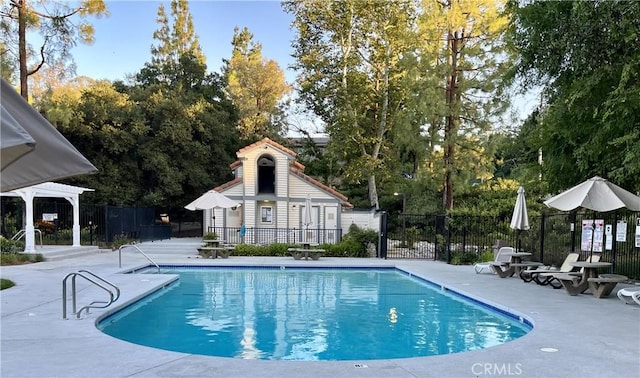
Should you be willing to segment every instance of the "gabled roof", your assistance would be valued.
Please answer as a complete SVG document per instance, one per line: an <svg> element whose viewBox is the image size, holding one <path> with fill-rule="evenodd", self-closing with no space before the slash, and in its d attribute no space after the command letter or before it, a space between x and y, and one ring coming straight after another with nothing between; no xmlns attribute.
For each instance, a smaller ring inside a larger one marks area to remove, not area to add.
<svg viewBox="0 0 640 378"><path fill-rule="evenodd" d="M74 186L52 182L46 182L27 187L16 189L12 191L1 193L2 196L18 197L29 191L36 197L65 198L71 196L78 195L88 191L94 191L94 189Z"/></svg>
<svg viewBox="0 0 640 378"><path fill-rule="evenodd" d="M263 145L269 145L281 151L286 154L290 155L293 159L297 156L296 152L266 137L261 140L249 145L244 147L237 151L236 155L239 156L247 151Z"/></svg>
<svg viewBox="0 0 640 378"><path fill-rule="evenodd" d="M349 208L355 207L349 202L347 197L340 193L336 190L326 185L294 168L291 168L290 171L292 174L298 177L321 190L326 192L336 197L342 201L342 206Z"/></svg>
<svg viewBox="0 0 640 378"><path fill-rule="evenodd" d="M222 184L214 188L212 190L219 191L225 190L243 182L243 181L242 177L239 177L232 180Z"/></svg>

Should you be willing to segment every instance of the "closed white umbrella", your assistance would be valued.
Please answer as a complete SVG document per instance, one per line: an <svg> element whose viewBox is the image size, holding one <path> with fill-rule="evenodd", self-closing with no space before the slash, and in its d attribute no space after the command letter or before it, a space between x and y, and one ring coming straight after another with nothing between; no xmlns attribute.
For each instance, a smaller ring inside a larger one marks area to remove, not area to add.
<svg viewBox="0 0 640 378"><path fill-rule="evenodd" d="M5 192L42 183L84 174L94 173L98 170L61 134L39 113L24 100L4 79L0 79L1 83L0 94L1 115L0 122L2 145L2 159L0 181L0 191ZM12 142L12 134L27 141L29 136L31 140L21 147ZM35 141L35 149L31 144Z"/></svg>
<svg viewBox="0 0 640 378"><path fill-rule="evenodd" d="M302 224L305 228L305 235L303 240L307 242L310 242L308 241L309 235L308 230L311 225L313 225L312 212L312 204L311 199L309 195L307 195L307 197L305 201L304 210L302 216Z"/></svg>
<svg viewBox="0 0 640 378"><path fill-rule="evenodd" d="M312 204L311 199L308 195L305 201L302 223L307 229L313 224L312 215Z"/></svg>
<svg viewBox="0 0 640 378"><path fill-rule="evenodd" d="M616 185L601 177L596 176L545 201L544 204L549 207L564 211L570 211L581 207L594 211L594 223L595 221L595 212L604 212L611 211L622 208L626 208L633 211L640 211L640 197ZM593 241L595 229L592 229L591 256L593 251Z"/></svg>
<svg viewBox="0 0 640 378"><path fill-rule="evenodd" d="M202 195L198 198L185 206L185 208L192 211L199 210L206 210L218 208L229 208L236 207L240 205L239 203L214 190L209 190ZM215 231L215 213L211 212L213 213L213 226Z"/></svg>
<svg viewBox="0 0 640 378"><path fill-rule="evenodd" d="M527 230L530 228L527 209L525 197L525 191L523 187L519 187L516 202L514 208L510 225L511 228L517 231L517 249L520 250L521 249L520 240L520 232L523 230Z"/></svg>

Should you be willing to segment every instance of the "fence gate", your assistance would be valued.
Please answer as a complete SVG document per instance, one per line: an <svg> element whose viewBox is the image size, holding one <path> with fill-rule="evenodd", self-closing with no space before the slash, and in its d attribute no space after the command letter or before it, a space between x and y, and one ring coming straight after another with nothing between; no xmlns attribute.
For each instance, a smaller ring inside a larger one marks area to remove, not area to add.
<svg viewBox="0 0 640 378"><path fill-rule="evenodd" d="M442 236L438 237L438 229L443 232L444 228L438 226L444 219L445 217L429 215L390 214L385 217L381 217L381 235L386 236L386 244L383 237L380 242L385 244L380 247L381 257L397 259L426 259L435 260L438 255L438 245L442 246ZM381 254L384 250L386 254Z"/></svg>

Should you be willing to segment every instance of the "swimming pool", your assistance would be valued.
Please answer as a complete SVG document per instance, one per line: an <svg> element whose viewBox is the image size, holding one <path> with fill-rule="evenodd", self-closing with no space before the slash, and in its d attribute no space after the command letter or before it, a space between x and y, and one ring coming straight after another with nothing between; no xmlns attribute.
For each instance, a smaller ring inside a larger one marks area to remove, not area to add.
<svg viewBox="0 0 640 378"><path fill-rule="evenodd" d="M518 317L481 304L394 268L334 269L267 267L236 268L224 267L163 267L163 273L177 273L181 278L171 285L102 320L97 326L106 334L135 343L162 349L195 354L247 359L284 360L368 360L418 357L461 352L495 346L523 336L531 330L531 324Z"/></svg>

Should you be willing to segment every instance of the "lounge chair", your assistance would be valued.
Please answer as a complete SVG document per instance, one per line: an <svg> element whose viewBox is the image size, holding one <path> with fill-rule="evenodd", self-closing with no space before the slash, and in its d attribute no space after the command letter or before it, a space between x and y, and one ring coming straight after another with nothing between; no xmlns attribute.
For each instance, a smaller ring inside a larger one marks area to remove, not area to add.
<svg viewBox="0 0 640 378"><path fill-rule="evenodd" d="M620 300L627 304L636 304L640 305L640 287L630 287L628 288L623 288L617 291L617 295Z"/></svg>
<svg viewBox="0 0 640 378"><path fill-rule="evenodd" d="M474 266L476 274L483 273L483 272L495 274L495 272L492 268L493 263L498 263L502 264L510 261L510 253L514 253L514 248L510 247L501 247L496 254L494 261L477 263Z"/></svg>
<svg viewBox="0 0 640 378"><path fill-rule="evenodd" d="M550 284L550 282L554 280L553 274L558 273L566 273L571 272L574 268L571 263L578 261L579 255L578 253L571 253L566 256L564 261L559 269L547 268L542 268L530 270L523 270L519 276L526 282L535 281L539 285L545 286Z"/></svg>
<svg viewBox="0 0 640 378"><path fill-rule="evenodd" d="M548 285L552 286L555 289L559 289L565 287L560 280L556 275L563 276L567 274L574 276L574 281L580 281L584 268L583 268L576 272L573 271L574 267L570 263L571 269L567 272L562 272L544 273L540 275L545 276ZM596 262L600 261L600 255L593 255L585 260L587 262Z"/></svg>

